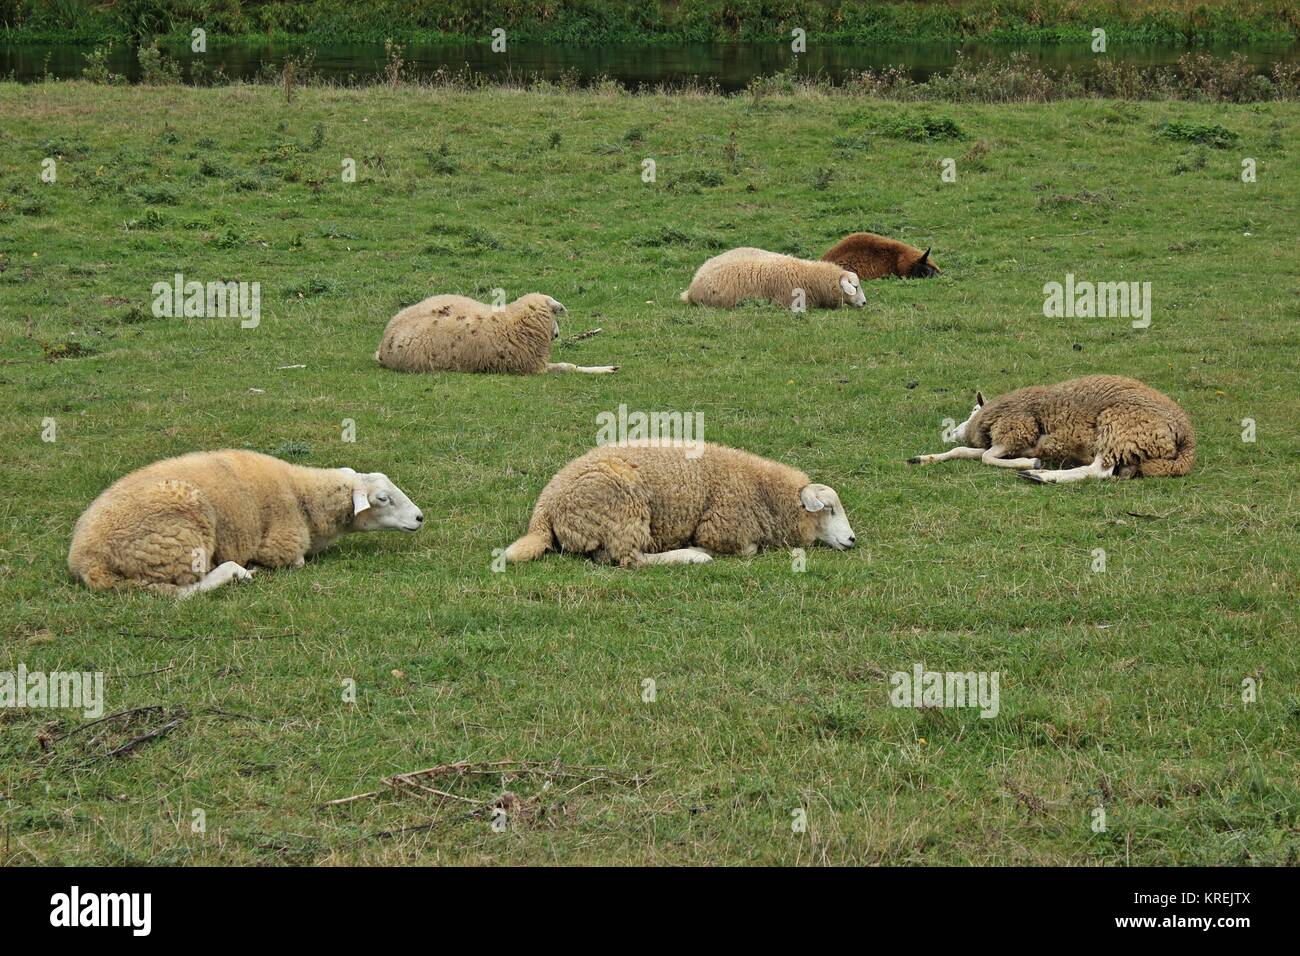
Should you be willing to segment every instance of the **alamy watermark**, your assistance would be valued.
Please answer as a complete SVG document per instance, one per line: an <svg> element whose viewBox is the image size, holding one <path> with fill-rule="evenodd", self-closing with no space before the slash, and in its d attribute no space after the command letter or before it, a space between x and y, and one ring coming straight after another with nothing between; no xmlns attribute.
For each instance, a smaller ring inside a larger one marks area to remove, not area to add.
<svg viewBox="0 0 1300 956"><path fill-rule="evenodd" d="M103 694L104 676L102 672L29 671L21 662L16 671L0 671L0 707L22 709L80 709L86 718L95 719L103 715Z"/></svg>
<svg viewBox="0 0 1300 956"><path fill-rule="evenodd" d="M655 411L650 413L634 410L630 411L625 403L620 403L616 412L606 411L598 413L596 417L597 430L596 445L601 446L637 444L655 447L682 447L687 459L700 458L704 451L704 425L702 412Z"/></svg>
<svg viewBox="0 0 1300 956"><path fill-rule="evenodd" d="M211 282L186 281L182 273L175 273L172 283L161 281L153 284L151 292L154 297L152 311L154 316L160 318L219 318L238 317L242 328L251 329L259 326L261 315L261 295L260 282Z"/></svg>
<svg viewBox="0 0 1300 956"><path fill-rule="evenodd" d="M1106 282L1076 281L1074 274L1068 273L1064 284L1052 280L1043 286L1044 301L1043 316L1050 318L1129 318L1133 328L1148 328L1151 324L1151 282Z"/></svg>
<svg viewBox="0 0 1300 956"><path fill-rule="evenodd" d="M996 717L1000 709L999 672L948 672L926 671L921 663L915 663L911 671L894 672L890 678L890 703L896 707L947 707L980 707L980 717L988 719Z"/></svg>

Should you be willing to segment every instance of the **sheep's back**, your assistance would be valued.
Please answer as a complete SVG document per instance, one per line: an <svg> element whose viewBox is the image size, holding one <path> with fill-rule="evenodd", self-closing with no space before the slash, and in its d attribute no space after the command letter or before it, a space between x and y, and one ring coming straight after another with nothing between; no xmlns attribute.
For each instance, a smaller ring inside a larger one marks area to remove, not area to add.
<svg viewBox="0 0 1300 956"><path fill-rule="evenodd" d="M511 342L507 327L514 315L507 309L496 309L463 296L442 295L429 298L398 313L389 323L381 340L378 356L380 363L396 370L418 372L447 371L524 373L538 371L536 350Z"/></svg>
<svg viewBox="0 0 1300 956"><path fill-rule="evenodd" d="M139 524L140 515L175 499L174 494L163 494L158 490L169 481L192 489L217 520L217 552L222 555L247 554L261 537L264 522L274 510L279 497L290 494L288 471L294 467L273 457L239 450L199 452L155 462L119 478L93 501L74 526L72 552L109 546L114 539L130 535Z"/></svg>

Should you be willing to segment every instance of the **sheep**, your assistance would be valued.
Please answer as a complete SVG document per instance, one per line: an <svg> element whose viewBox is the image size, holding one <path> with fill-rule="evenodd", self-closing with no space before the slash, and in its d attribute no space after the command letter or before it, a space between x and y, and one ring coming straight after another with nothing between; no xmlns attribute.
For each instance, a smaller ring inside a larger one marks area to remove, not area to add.
<svg viewBox="0 0 1300 956"><path fill-rule="evenodd" d="M263 454L240 450L193 453L159 461L124 476L98 496L76 522L67 561L70 572L93 590L137 588L181 598L254 576L250 562L266 567L299 567L342 534L358 531L391 530L418 531L424 514L384 474L297 466Z"/></svg>
<svg viewBox="0 0 1300 956"><path fill-rule="evenodd" d="M1068 483L1090 478L1180 476L1190 473L1196 458L1196 441L1190 420L1182 408L1165 395L1132 378L1110 375L1092 375L1051 385L1024 387L986 402L979 391L971 416L953 431L960 445L941 453L912 457L909 463L922 464L953 459L979 459L985 464L1019 470L1023 478L1039 483ZM1043 461L1076 466L1057 470L1042 469Z"/></svg>
<svg viewBox="0 0 1300 956"><path fill-rule="evenodd" d="M375 359L387 368L411 372L453 371L534 374L545 372L614 373L619 366L578 366L571 363L549 363L551 344L560 334L556 315L567 312L563 305L549 296L535 293L522 296L505 307L495 307L458 295L436 295L400 311L386 326Z"/></svg>
<svg viewBox="0 0 1300 956"><path fill-rule="evenodd" d="M790 308L805 306L835 309L846 303L861 308L865 303L858 276L831 263L800 259L755 248L744 247L731 250L709 259L697 270L688 289L680 294L681 300L692 304L730 308L747 299L761 299Z"/></svg>
<svg viewBox="0 0 1300 956"><path fill-rule="evenodd" d="M930 247L923 251L903 242L867 232L857 232L846 236L823 255L821 259L851 270L864 280L893 276L905 278L928 278L939 274L940 270L929 259Z"/></svg>
<svg viewBox="0 0 1300 956"><path fill-rule="evenodd" d="M712 554L755 555L761 548L806 547L819 540L839 550L850 548L856 539L836 491L826 485L812 483L806 473L746 452L708 443L663 442L630 442L597 447L564 466L541 491L526 532L503 553L509 563L537 559L550 549L588 554L600 562L627 567L663 564L694 564L712 561Z"/></svg>

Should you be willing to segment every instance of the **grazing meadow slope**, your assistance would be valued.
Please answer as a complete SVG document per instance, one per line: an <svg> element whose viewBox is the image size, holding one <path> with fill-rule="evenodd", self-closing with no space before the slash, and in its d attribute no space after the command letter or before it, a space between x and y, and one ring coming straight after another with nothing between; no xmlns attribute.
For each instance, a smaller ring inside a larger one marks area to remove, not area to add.
<svg viewBox="0 0 1300 956"><path fill-rule="evenodd" d="M106 722L69 710L0 709L0 857L3 863L769 863L1294 864L1300 856L1296 613L1300 467L1300 106L1082 101L1004 106L894 103L847 96L626 96L595 92L302 88L152 88L53 83L0 89L0 671L102 671ZM536 496L559 467L596 443L601 412L701 412L705 439L790 463L838 490L859 538L855 550L779 553L631 572L559 556L494 572L495 552L523 533ZM114 479L157 458L214 447L249 447L304 464L386 472L427 515L417 535L352 535L306 565L186 601L92 593L69 579L64 561L75 518ZM909 468L909 455L940 450L945 419L964 420L975 395L1100 372L1133 375L1180 402L1196 425L1199 461L1188 478L1039 487L975 462ZM406 375L380 370L372 357L386 321L402 307L443 291L490 301L494 290L551 294L569 307L551 361L622 364L618 376ZM932 248L942 276L866 283L866 308L799 315L762 304L714 311L677 300L700 262L743 244L811 258L858 229ZM999 712L890 706L890 674L927 669L1000 674ZM155 317L152 285L185 280L260 282L261 320ZM1043 317L1045 283L1151 282L1151 327L1122 318ZM382 783L385 776L456 762L541 761L510 775L443 773L428 784L461 800Z"/></svg>

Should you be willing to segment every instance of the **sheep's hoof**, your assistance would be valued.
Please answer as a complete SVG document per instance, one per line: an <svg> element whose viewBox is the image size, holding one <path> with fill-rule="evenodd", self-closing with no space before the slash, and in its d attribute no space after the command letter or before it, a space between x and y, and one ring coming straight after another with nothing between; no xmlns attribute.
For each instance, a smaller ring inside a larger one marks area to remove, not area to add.
<svg viewBox="0 0 1300 956"><path fill-rule="evenodd" d="M1031 482L1041 484L1048 483L1047 480L1032 471L1027 470L1019 472L1020 477Z"/></svg>
<svg viewBox="0 0 1300 956"><path fill-rule="evenodd" d="M906 463L914 465L921 464L922 460L921 456L914 456L908 459Z"/></svg>
<svg viewBox="0 0 1300 956"><path fill-rule="evenodd" d="M1034 458L1031 468L1036 469L1042 469L1042 460L1038 458Z"/></svg>

